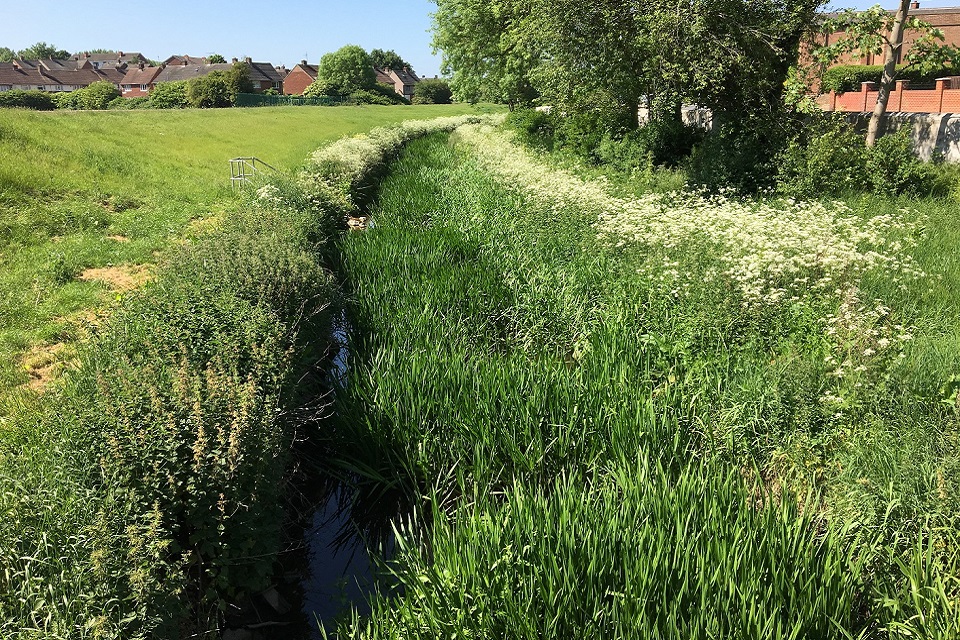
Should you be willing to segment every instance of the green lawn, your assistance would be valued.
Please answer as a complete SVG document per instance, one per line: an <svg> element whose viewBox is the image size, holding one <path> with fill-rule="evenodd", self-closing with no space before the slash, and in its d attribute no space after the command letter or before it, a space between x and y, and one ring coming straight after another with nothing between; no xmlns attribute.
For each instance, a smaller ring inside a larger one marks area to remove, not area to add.
<svg viewBox="0 0 960 640"><path fill-rule="evenodd" d="M469 105L399 107L271 108L249 109L110 112L58 112L0 111L0 416L5 415L24 389L41 389L71 352L70 347L95 319L95 310L104 308L125 288L142 280L145 271L129 267L155 262L155 254L182 240L189 223L215 217L236 202L229 186L229 157L256 156L281 170L295 170L321 143L396 121L475 112Z"/></svg>

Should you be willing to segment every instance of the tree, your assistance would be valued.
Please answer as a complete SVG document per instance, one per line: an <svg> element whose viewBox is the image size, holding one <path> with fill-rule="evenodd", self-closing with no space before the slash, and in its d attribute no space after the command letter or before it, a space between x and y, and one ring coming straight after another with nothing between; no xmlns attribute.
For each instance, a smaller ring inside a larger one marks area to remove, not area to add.
<svg viewBox="0 0 960 640"><path fill-rule="evenodd" d="M372 63L374 67L382 69L391 69L395 71L402 71L405 69L412 69L412 66L401 58L395 51L391 50L385 51L381 49L373 49L369 54Z"/></svg>
<svg viewBox="0 0 960 640"><path fill-rule="evenodd" d="M901 0L897 13L893 15L877 5L863 12L847 10L830 19L823 22L819 30L821 34L831 34L840 30L844 35L829 45L812 44L811 57L817 67L814 75L820 75L843 54L848 53L864 56L869 53L883 54L884 60L878 95L868 126L866 145L871 148L879 137L885 117L888 101L898 75L906 69L918 68L922 71L930 71L949 63L952 67L960 65L960 48L944 44L944 34L930 24L909 15L910 0ZM903 54L903 35L907 28L920 34L907 53ZM901 58L905 64L897 66Z"/></svg>
<svg viewBox="0 0 960 640"><path fill-rule="evenodd" d="M317 77L304 93L305 96L316 95L322 90L322 95L346 95L362 89L372 89L376 83L376 77L370 57L363 48L356 45L346 45L335 52L326 54L322 57L318 66Z"/></svg>
<svg viewBox="0 0 960 640"><path fill-rule="evenodd" d="M186 95L189 105L196 108L218 108L231 106L231 89L225 73L221 71L214 71L206 75L189 80L186 85Z"/></svg>
<svg viewBox="0 0 960 640"><path fill-rule="evenodd" d="M544 60L544 55L536 40L536 31L533 27L534 0L435 0L438 9L433 15L433 51L442 53L442 72L451 76L450 86L458 99L473 103L484 101L505 103L511 106L530 102L535 96L531 78L532 71Z"/></svg>
<svg viewBox="0 0 960 640"><path fill-rule="evenodd" d="M425 79L415 85L413 100L414 104L450 104L452 97L452 92L447 82L440 79Z"/></svg>
<svg viewBox="0 0 960 640"><path fill-rule="evenodd" d="M26 60L55 59L65 60L70 58L71 54L65 50L57 49L54 45L43 42L39 42L31 46L18 52L17 57Z"/></svg>
<svg viewBox="0 0 960 640"><path fill-rule="evenodd" d="M11 49L7 47L0 47L0 62L11 62L17 57L16 52Z"/></svg>
<svg viewBox="0 0 960 640"><path fill-rule="evenodd" d="M207 57L207 63L212 64L221 64L226 63L226 59L222 55L214 53Z"/></svg>

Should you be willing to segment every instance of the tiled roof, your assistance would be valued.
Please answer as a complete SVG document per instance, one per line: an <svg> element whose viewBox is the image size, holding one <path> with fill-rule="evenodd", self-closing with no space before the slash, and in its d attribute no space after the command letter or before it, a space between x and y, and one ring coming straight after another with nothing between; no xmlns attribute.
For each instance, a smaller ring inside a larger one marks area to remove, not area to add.
<svg viewBox="0 0 960 640"><path fill-rule="evenodd" d="M255 82L263 80L267 80L271 82L281 82L283 78L277 70L271 63L265 62L249 62L251 80Z"/></svg>
<svg viewBox="0 0 960 640"><path fill-rule="evenodd" d="M207 63L207 59L203 57L192 56L184 54L186 55L175 55L171 56L164 61L164 65L175 65L173 64L182 65L183 61L190 65L203 65Z"/></svg>
<svg viewBox="0 0 960 640"><path fill-rule="evenodd" d="M87 86L95 82L105 80L119 85L123 73L115 69L97 71L93 69L70 69L68 65L52 65L52 69L37 61L18 61L14 63L0 63L0 84L9 85L28 85L33 86L48 85Z"/></svg>
<svg viewBox="0 0 960 640"><path fill-rule="evenodd" d="M305 61L301 61L299 64L294 67L291 71L298 69L298 68L308 75L311 79L316 79L318 72L318 65L313 65L309 64Z"/></svg>
<svg viewBox="0 0 960 640"><path fill-rule="evenodd" d="M124 76L119 84L130 85L147 85L153 83L158 75L163 69L163 67L144 67L134 66Z"/></svg>
<svg viewBox="0 0 960 640"><path fill-rule="evenodd" d="M395 81L389 74L388 71L383 70L375 67L374 69L376 76L376 81L379 83L384 83L388 84L393 85Z"/></svg>
<svg viewBox="0 0 960 640"><path fill-rule="evenodd" d="M208 75L214 71L228 71L233 68L233 63L219 63L217 64L190 64L186 65L180 64L172 64L165 67L156 77L155 82L166 82L183 81Z"/></svg>

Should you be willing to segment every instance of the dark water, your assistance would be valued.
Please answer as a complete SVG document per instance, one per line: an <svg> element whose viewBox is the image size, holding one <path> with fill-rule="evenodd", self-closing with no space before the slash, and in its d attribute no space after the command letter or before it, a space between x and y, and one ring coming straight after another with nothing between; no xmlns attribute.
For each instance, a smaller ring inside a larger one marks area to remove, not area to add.
<svg viewBox="0 0 960 640"><path fill-rule="evenodd" d="M325 625L328 632L333 631L337 619L348 617L355 608L361 615L370 612L365 601L374 589L374 566L365 546L357 538L342 545L336 544L339 534L350 527L349 515L340 512L338 500L335 496L322 508L314 512L313 527L306 532L307 556L307 574L302 584L303 594L303 611L312 628L311 639L320 639L319 625Z"/></svg>

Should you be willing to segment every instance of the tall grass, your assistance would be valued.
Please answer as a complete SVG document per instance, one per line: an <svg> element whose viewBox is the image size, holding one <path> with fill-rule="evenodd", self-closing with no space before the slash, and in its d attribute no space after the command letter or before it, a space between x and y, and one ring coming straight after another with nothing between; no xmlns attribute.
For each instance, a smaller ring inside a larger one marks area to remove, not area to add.
<svg viewBox="0 0 960 640"><path fill-rule="evenodd" d="M349 485L355 520L382 540L394 523L399 554L389 565L399 587L375 600L373 614L340 630L356 637L912 637L951 637L957 621L957 490L956 407L898 386L913 376L929 379L907 345L904 359L873 363L841 389L851 404L836 406L829 317L841 317L846 304L861 325L845 325L853 335L904 322L921 326L910 308L874 314L842 290L874 291L870 282L885 277L881 269L847 269L835 275L842 294L797 288L798 301L748 305L736 279L725 281L720 244L678 244L677 258L647 244L611 243L596 228L604 212L581 193L570 200L492 175L524 152L502 147L478 155L435 138L412 145L382 187L370 230L343 238L339 269L351 296L353 368L338 400L338 421L330 436L332 471ZM657 277L674 269L703 275L678 283ZM923 265L925 238L907 252ZM550 167L530 168L549 182Z"/></svg>

